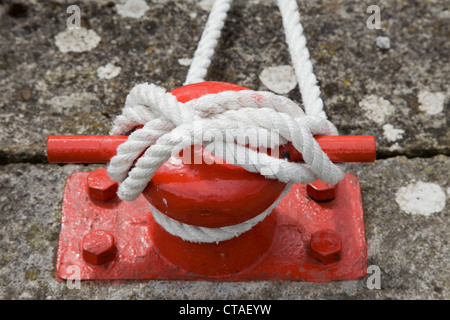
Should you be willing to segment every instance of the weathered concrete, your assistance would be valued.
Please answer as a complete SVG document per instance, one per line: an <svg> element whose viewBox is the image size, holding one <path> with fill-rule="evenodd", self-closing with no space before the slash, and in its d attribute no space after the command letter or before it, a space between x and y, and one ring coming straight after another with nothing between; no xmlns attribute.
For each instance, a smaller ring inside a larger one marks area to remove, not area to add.
<svg viewBox="0 0 450 320"><path fill-rule="evenodd" d="M362 185L366 233L368 245L369 265L375 265L381 268L381 290L368 290L365 279L355 281L320 284L275 281L240 283L189 282L177 281L121 282L83 282L80 289L69 290L66 284L55 281L55 259L60 228L62 191L66 177L73 171L92 171L95 166L10 164L0 167L0 213L0 253L0 299L26 298L39 299L87 298L108 298L131 299L135 298L158 299L301 299L322 298L345 299L446 299L450 298L450 282L448 267L450 260L449 249L450 229L448 224L450 212L448 203L442 211L426 216L408 214L401 209L395 200L397 190L414 180L434 183L448 193L449 184L447 175L450 158L439 156L434 158L409 160L401 157L378 161L374 164L353 165L347 169L358 176Z"/></svg>
<svg viewBox="0 0 450 320"><path fill-rule="evenodd" d="M274 299L287 298L395 298L424 298L449 299L449 207L428 216L405 213L395 200L397 190L415 181L434 182L449 197L448 169L450 165L449 94L450 12L444 1L359 1L343 0L321 1L299 1L306 38L328 116L343 134L372 134L376 136L379 158L390 158L371 164L347 166L361 179L363 193L370 264L380 266L382 290L367 290L365 280L316 285L284 282L223 283L164 281L113 283L82 283L82 290L72 290L54 280L54 265L60 224L62 191L66 177L73 171L90 170L94 167L45 165L45 139L50 134L107 134L114 118L121 110L128 92L135 84L148 81L170 90L182 85L208 14L208 1L147 1L148 7L140 19L119 15L116 5L120 0L78 1L82 15L81 25L90 31L76 47L83 52L66 52L60 41L65 39L67 1L0 0L0 241L0 298L122 298L250 298ZM290 64L279 12L274 0L235 0L231 9L206 79L235 83L257 90L267 90L259 77L264 68ZM369 30L365 24L368 18L367 7L375 4L381 7L381 30ZM377 47L378 36L389 37L390 49ZM286 95L294 100L302 102L297 87ZM422 158L390 157L397 155Z"/></svg>
<svg viewBox="0 0 450 320"><path fill-rule="evenodd" d="M0 156L1 162L45 161L45 139L50 134L106 134L115 115L120 112L127 94L134 84L149 81L170 89L182 86L188 67L177 60L192 57L207 18L204 2L154 0L142 18L136 19L119 16L114 1L81 1L82 26L96 33L102 39L93 50L82 52L60 52L54 37L66 29L67 6L63 0L50 2L28 1L19 6L13 1L4 0L0 5L0 110ZM303 23L316 74L321 86L327 113L343 134L374 134L377 138L379 155L384 157L394 154L420 156L441 153L450 154L448 75L450 71L449 11L442 1L383 1L359 2L338 0L323 2L299 2ZM213 80L232 82L254 89L266 89L258 77L265 67L290 64L279 12L274 1L234 1L207 78ZM370 30L365 26L369 15L365 12L369 4L378 4L381 8L381 30ZM97 69L109 63L121 68L120 75L111 79L99 79ZM425 103L437 104L442 111L432 114L426 112L430 106L421 107L420 95L433 94ZM390 50L380 50L376 44L376 38L381 35L389 37L391 45ZM394 136L382 128L386 124L405 132ZM287 96L300 102L298 90L294 89ZM381 98L389 106L385 114L379 106Z"/></svg>

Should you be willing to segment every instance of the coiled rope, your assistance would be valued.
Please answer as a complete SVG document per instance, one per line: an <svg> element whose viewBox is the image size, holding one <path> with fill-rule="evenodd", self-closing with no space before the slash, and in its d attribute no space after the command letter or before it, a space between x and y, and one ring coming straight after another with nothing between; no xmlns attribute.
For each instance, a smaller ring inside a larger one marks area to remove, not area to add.
<svg viewBox="0 0 450 320"><path fill-rule="evenodd" d="M336 135L337 131L334 125L326 119L318 85L313 71L296 1L292 0L278 0L281 14L292 61L306 112L289 99L269 92L241 91L227 91L215 94L209 94L185 103L180 102L163 88L147 83L136 85L127 96L123 112L115 119L111 134L130 134L128 140L118 147L116 156L112 158L108 166L108 172L112 180L120 182L118 196L127 202L136 199L146 186L160 166L172 156L177 154L186 147L197 144L204 144L203 138L206 132L219 132L230 138L220 144L216 142L208 145L208 151L230 163L240 166L251 172L257 172L270 179L277 179L287 184L285 190L272 205L256 217L237 225L215 228L210 228L188 225L170 218L152 207L152 213L156 221L168 232L185 240L195 242L217 242L230 239L250 229L268 215L295 183L309 183L318 179L334 185L345 176L344 172L329 160L328 156L321 150L313 135ZM203 82L232 0L216 0L212 9L189 70L185 84ZM289 142L302 154L305 163L294 163L255 151L257 147L272 148ZM238 143L244 130L250 143L248 148ZM133 131L139 124L144 127Z"/></svg>

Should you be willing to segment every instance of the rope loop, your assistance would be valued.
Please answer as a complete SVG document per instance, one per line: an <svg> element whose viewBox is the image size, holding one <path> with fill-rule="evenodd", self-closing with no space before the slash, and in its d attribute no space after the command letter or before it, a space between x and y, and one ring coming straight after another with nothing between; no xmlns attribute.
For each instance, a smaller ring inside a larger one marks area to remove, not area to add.
<svg viewBox="0 0 450 320"><path fill-rule="evenodd" d="M146 186L160 166L172 156L179 154L184 148L200 144L204 145L206 150L232 164L240 166L251 172L257 172L271 179L277 179L286 183L308 183L320 179L326 183L336 184L344 175L341 169L330 161L328 157L320 148L313 135L327 135L338 134L335 128L328 120L315 116L307 116L298 105L286 98L269 92L257 92L249 90L235 91L226 91L215 94L209 94L185 103L178 102L174 96L163 89L152 84L144 83L134 87L128 95L123 113L115 121L111 134L126 134L140 124L144 127L131 133L127 141L119 146L108 167L108 173L113 180L121 182L118 193L120 198L127 201L135 200ZM305 163L294 163L255 150L263 148L273 149L291 141L293 145L303 156Z"/></svg>

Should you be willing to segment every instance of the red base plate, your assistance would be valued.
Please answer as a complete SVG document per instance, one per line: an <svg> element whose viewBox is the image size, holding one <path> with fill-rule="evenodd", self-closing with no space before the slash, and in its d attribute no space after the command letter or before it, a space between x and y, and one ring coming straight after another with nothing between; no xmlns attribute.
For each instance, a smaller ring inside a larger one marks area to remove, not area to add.
<svg viewBox="0 0 450 320"><path fill-rule="evenodd" d="M354 175L348 174L339 184L336 197L333 201L318 203L307 196L305 185L295 185L271 214L276 225L271 244L266 252L246 269L230 274L215 276L194 273L171 263L161 255L152 235L156 225L147 202L143 196L131 202L120 201L117 197L105 202L92 200L88 197L86 184L87 172L79 172L71 175L67 180L64 196L62 215L62 225L57 256L57 280L74 279L76 269L81 280L170 279L224 281L277 280L293 280L315 282L358 279L366 275L367 257L362 205L359 181ZM114 236L117 252L116 258L110 262L99 266L92 265L84 261L80 249L81 240L89 232L94 230L105 230ZM315 232L324 229L331 229L340 235L342 242L342 255L340 261L329 264L323 264L308 255L308 246L311 235Z"/></svg>

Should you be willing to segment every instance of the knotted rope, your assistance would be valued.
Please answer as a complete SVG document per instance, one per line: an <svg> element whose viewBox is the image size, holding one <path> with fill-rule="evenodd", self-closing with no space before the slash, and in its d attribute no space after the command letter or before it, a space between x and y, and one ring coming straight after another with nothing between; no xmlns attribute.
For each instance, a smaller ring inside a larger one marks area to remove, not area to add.
<svg viewBox="0 0 450 320"><path fill-rule="evenodd" d="M337 129L326 119L320 94L312 68L295 0L279 0L278 4L283 17L283 22L306 113L290 99L269 92L241 91L227 91L215 94L209 94L185 103L180 102L163 88L147 83L136 85L127 96L122 114L116 118L110 134L130 134L128 140L119 146L108 167L108 173L113 180L121 182L117 195L126 202L136 199L146 186L160 166L170 158L191 145L204 144L208 151L230 163L240 166L251 172L257 172L268 178L286 182L286 188L272 206L254 218L237 225L220 228L208 228L188 225L172 219L152 207L152 213L156 221L167 231L188 241L201 242L215 242L227 240L248 230L266 217L295 183L309 183L319 179L332 185L344 178L345 173L326 156L312 135L337 135ZM186 83L202 82L224 23L231 0L217 0L213 7L186 79ZM302 155L305 163L294 163L255 150L259 148L275 148L290 141ZM205 145L204 137L207 132L218 132L229 139L215 141ZM247 140L242 144L242 132L246 132ZM133 131L139 124L144 127Z"/></svg>

